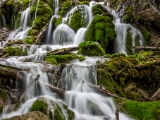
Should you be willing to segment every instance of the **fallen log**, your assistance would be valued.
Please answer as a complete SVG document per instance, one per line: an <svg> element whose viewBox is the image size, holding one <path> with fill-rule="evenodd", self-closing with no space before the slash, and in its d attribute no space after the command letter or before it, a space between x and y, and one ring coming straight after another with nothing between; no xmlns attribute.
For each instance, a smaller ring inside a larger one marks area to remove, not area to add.
<svg viewBox="0 0 160 120"><path fill-rule="evenodd" d="M149 101L151 101L160 100L160 88L150 97Z"/></svg>
<svg viewBox="0 0 160 120"><path fill-rule="evenodd" d="M8 66L2 65L0 63L0 76L7 78L11 78L12 80L21 82L23 79L19 71L20 71L20 69Z"/></svg>
<svg viewBox="0 0 160 120"><path fill-rule="evenodd" d="M146 50L159 51L160 51L160 47L156 47L146 46L134 46L133 49L134 47L135 51Z"/></svg>
<svg viewBox="0 0 160 120"><path fill-rule="evenodd" d="M49 88L50 90L58 94L59 96L59 97L63 99L64 98L65 90L61 89L57 87L52 86L43 82L39 81L39 84L42 84Z"/></svg>
<svg viewBox="0 0 160 120"><path fill-rule="evenodd" d="M101 87L99 87L88 82L84 81L82 81L86 83L91 87L95 89L99 92L105 95L115 98L122 98L118 96L118 95L110 93L109 91L105 89L101 89Z"/></svg>
<svg viewBox="0 0 160 120"><path fill-rule="evenodd" d="M61 55L68 54L73 51L78 50L78 47L68 47L70 48L65 48L54 50L52 51L47 53L47 55Z"/></svg>
<svg viewBox="0 0 160 120"><path fill-rule="evenodd" d="M31 81L29 85L27 87L24 92L20 98L19 102L21 103L23 98L31 85L32 85L32 83L38 80L40 76L41 75L37 75L37 77Z"/></svg>
<svg viewBox="0 0 160 120"><path fill-rule="evenodd" d="M43 38L47 27L46 26L42 28L42 31L41 31L36 39L35 44L40 44L42 39Z"/></svg>

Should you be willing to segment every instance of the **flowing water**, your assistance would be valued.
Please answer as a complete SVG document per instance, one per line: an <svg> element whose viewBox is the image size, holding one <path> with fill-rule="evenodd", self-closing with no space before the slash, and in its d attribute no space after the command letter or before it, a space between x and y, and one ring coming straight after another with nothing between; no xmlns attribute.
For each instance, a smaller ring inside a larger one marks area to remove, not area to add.
<svg viewBox="0 0 160 120"><path fill-rule="evenodd" d="M66 91L63 99L56 93L51 91L48 86L52 86L54 81L56 81L56 71L60 70L60 66L54 66L44 63L34 63L37 62L43 62L45 58L47 52L52 50L74 46L78 46L84 39L85 33L89 24L92 19L92 15L91 8L96 2L91 2L89 7L85 5L81 8L86 11L86 15L88 22L86 28L81 28L75 33L69 26L65 24L65 18L63 18L63 22L53 31L53 39L46 39L48 43L51 43L51 45L32 45L26 49L28 49L28 56L18 57L16 56L1 60L0 59L0 64L11 66L23 69L25 70L20 72L23 75L24 81L20 86L18 82L16 85L19 89L23 89L27 87L33 79L39 76L38 80L33 83L29 88L25 96L25 99L23 103L17 111L9 113L7 111L8 105L4 109L2 114L1 119L10 117L28 112L33 103L40 97L44 97L53 101L59 101L67 105L70 109L74 111L75 115L75 120L115 120L117 115L115 115L117 107L112 98L103 95L97 92L91 85L97 85L97 78L96 65L95 67L97 61L104 62L106 59L102 57L84 57L87 59L82 62L78 60L74 60L67 64L63 69L59 80L62 81L56 86ZM117 37L115 45L116 52L122 52L128 54L121 48L125 49L127 29L132 34L133 42L133 46L137 35L141 42L140 44L143 44L143 39L140 32L132 26L128 24L121 23L119 17L114 10L110 10L109 8L105 6L108 10L114 17L115 29L117 33ZM29 14L30 8L28 8L22 13L21 20L21 27L15 31L12 31L18 33L21 28L21 32L26 30L28 27L29 18ZM132 118L125 114L120 112L119 114L120 120L131 120ZM55 14L59 13L58 12L58 0L56 0ZM74 7L67 15L67 17L70 17L71 13L78 8ZM52 34L50 22L47 34ZM15 38L15 35L11 37L11 34L8 39ZM23 39L26 34L21 34ZM49 20L52 21L53 17Z"/></svg>

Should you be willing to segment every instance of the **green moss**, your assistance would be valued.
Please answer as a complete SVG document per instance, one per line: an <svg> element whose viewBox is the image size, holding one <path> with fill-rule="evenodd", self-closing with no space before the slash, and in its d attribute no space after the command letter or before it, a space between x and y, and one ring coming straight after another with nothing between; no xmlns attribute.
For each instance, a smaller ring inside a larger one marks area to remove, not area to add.
<svg viewBox="0 0 160 120"><path fill-rule="evenodd" d="M46 103L42 100L36 100L30 109L30 111L40 111L45 114L46 114L47 110L48 104Z"/></svg>
<svg viewBox="0 0 160 120"><path fill-rule="evenodd" d="M35 40L35 38L33 37L27 37L23 40L28 44L33 44Z"/></svg>
<svg viewBox="0 0 160 120"><path fill-rule="evenodd" d="M129 101L128 100L124 102L124 109L131 115L137 119L142 120L156 120L160 118L160 101L152 102L145 102Z"/></svg>
<svg viewBox="0 0 160 120"><path fill-rule="evenodd" d="M77 58L78 58L78 56L74 54L66 54L64 55L47 55L45 59L45 61L46 61L53 64L58 65L60 63L65 63Z"/></svg>
<svg viewBox="0 0 160 120"><path fill-rule="evenodd" d="M150 42L150 38L151 36L147 31L143 30L141 30L145 43L146 46L149 46Z"/></svg>
<svg viewBox="0 0 160 120"><path fill-rule="evenodd" d="M128 23L132 23L133 21L133 10L132 6L127 6L129 7L126 7L124 11L125 11L123 18L123 21Z"/></svg>
<svg viewBox="0 0 160 120"><path fill-rule="evenodd" d="M113 41L115 40L116 34L115 30L114 29L114 24L112 22L112 18L107 15L108 16L104 15L98 15L97 13L93 19L86 32L85 39L85 41L94 41L98 42L102 46L106 53L107 52L113 51Z"/></svg>
<svg viewBox="0 0 160 120"><path fill-rule="evenodd" d="M78 3L81 5L85 5L83 4L88 5L89 5L89 2L87 1L83 1Z"/></svg>
<svg viewBox="0 0 160 120"><path fill-rule="evenodd" d="M78 47L79 47L78 54L81 54L89 56L100 56L105 55L105 52L101 46L97 43L91 41L88 41L80 43Z"/></svg>
<svg viewBox="0 0 160 120"><path fill-rule="evenodd" d="M65 16L65 14L72 6L72 5L71 1L67 0L68 1L63 2L65 1L61 2L60 3L61 8L60 6L59 10L59 14L63 16L64 14Z"/></svg>
<svg viewBox="0 0 160 120"><path fill-rule="evenodd" d="M132 37L130 32L128 30L126 38L126 48L128 56L130 54L132 54L132 48L131 50L132 46Z"/></svg>
<svg viewBox="0 0 160 120"><path fill-rule="evenodd" d="M83 56L79 56L79 60L82 61L86 60L85 59L85 57Z"/></svg>
<svg viewBox="0 0 160 120"><path fill-rule="evenodd" d="M0 98L4 99L2 100L5 101L6 99L6 92L4 90L0 90Z"/></svg>
<svg viewBox="0 0 160 120"><path fill-rule="evenodd" d="M10 46L6 48L5 48L4 52L3 50L4 54L9 54L11 56L18 56L27 55L27 53L25 49L23 52L22 47L17 47L19 46L14 47Z"/></svg>
<svg viewBox="0 0 160 120"><path fill-rule="evenodd" d="M108 13L106 9L100 4L96 4L96 5L92 7L93 16L94 15L99 14L99 15L103 13Z"/></svg>
<svg viewBox="0 0 160 120"><path fill-rule="evenodd" d="M75 10L71 18L70 17L70 21L68 25L75 31L76 31L80 28L86 25L84 18L83 16L82 18L82 14L80 10Z"/></svg>
<svg viewBox="0 0 160 120"><path fill-rule="evenodd" d="M55 110L54 111L54 120L65 120L65 117L61 109L57 103Z"/></svg>

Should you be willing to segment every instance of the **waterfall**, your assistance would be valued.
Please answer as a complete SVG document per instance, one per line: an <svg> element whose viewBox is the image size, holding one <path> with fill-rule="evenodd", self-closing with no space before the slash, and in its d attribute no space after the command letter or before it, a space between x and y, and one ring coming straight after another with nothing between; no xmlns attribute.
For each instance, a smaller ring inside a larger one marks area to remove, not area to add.
<svg viewBox="0 0 160 120"><path fill-rule="evenodd" d="M86 31L86 28L80 28L77 32L73 43L75 45L79 45L82 41L83 43L85 35Z"/></svg>
<svg viewBox="0 0 160 120"><path fill-rule="evenodd" d="M3 28L7 27L6 26L6 21L4 16L2 14L2 18Z"/></svg>
<svg viewBox="0 0 160 120"><path fill-rule="evenodd" d="M61 24L58 26L57 27L53 33L53 39L52 43L55 45L65 45L72 44L75 36L75 34L74 30L71 29L68 25L64 24Z"/></svg>
<svg viewBox="0 0 160 120"><path fill-rule="evenodd" d="M51 36L52 32L52 21L54 17L53 15L50 21L48 26L47 33L46 42L45 40L46 44L50 44L49 43L52 38L52 34Z"/></svg>
<svg viewBox="0 0 160 120"><path fill-rule="evenodd" d="M28 24L29 26L30 16L30 7L29 7L21 13L21 16L20 27L16 30L9 34L9 38L8 36L7 41L10 40L21 40L19 39L23 40L26 36L29 29Z"/></svg>
<svg viewBox="0 0 160 120"><path fill-rule="evenodd" d="M55 8L55 15L58 15L59 7L59 0L55 0L54 2Z"/></svg>
<svg viewBox="0 0 160 120"><path fill-rule="evenodd" d="M38 12L38 7L40 0L38 0L35 13L35 18L36 20L37 10Z"/></svg>

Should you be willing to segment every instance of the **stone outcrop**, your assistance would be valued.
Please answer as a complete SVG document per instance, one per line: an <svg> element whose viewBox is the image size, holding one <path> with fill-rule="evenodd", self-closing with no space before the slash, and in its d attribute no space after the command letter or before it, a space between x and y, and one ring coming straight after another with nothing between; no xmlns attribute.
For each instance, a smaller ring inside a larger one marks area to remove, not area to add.
<svg viewBox="0 0 160 120"><path fill-rule="evenodd" d="M49 120L48 115L47 117L44 113L37 111L32 111L34 112L30 112L25 114L15 116L11 118L5 119L2 120Z"/></svg>
<svg viewBox="0 0 160 120"><path fill-rule="evenodd" d="M0 41L4 41L8 36L10 32L9 32L7 28L4 28L0 29Z"/></svg>

